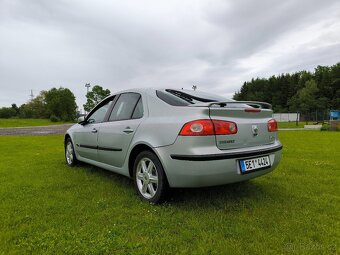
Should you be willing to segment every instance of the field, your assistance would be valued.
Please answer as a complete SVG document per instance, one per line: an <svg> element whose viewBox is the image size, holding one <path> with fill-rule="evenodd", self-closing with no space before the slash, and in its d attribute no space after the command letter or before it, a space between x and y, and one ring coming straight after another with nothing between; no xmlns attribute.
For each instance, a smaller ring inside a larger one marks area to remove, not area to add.
<svg viewBox="0 0 340 255"><path fill-rule="evenodd" d="M69 123L67 122L52 122L48 119L17 119L13 118L15 119L0 119L0 128L17 127L37 126L42 126L53 125Z"/></svg>
<svg viewBox="0 0 340 255"><path fill-rule="evenodd" d="M157 206L142 202L135 194L130 179L83 164L73 168L66 167L63 156L63 136L46 136L0 137L0 213L0 254L58 254L62 253L83 254L335 254L339 253L340 227L340 173L339 160L340 132L296 131L286 131L279 134L284 146L283 159L279 167L273 173L245 183L202 189L184 189L174 190L169 201L163 205Z"/></svg>
<svg viewBox="0 0 340 255"><path fill-rule="evenodd" d="M297 123L298 125L297 124L296 126L296 122L278 122L278 127L281 128L304 128L304 125L306 125L306 122L299 122ZM311 122L310 124L312 124Z"/></svg>

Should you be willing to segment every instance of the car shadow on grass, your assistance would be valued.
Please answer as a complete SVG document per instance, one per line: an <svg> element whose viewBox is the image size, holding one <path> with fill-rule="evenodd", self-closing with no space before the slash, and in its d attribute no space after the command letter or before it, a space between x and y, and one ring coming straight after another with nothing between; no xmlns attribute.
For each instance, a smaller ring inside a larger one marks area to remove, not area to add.
<svg viewBox="0 0 340 255"><path fill-rule="evenodd" d="M277 187L267 182L260 182L256 179L242 182L219 186L198 188L176 188L170 189L167 200L160 206L172 206L180 208L215 208L213 209L221 208L225 208L226 204L229 207L241 208L247 206L251 206L252 203L267 203L274 200L279 200L280 195L275 192ZM136 199L138 195L135 193L132 179L122 175L80 162L79 167L88 173L96 175L112 181L112 184L121 188L127 189L130 194L135 194L135 196L130 199Z"/></svg>
<svg viewBox="0 0 340 255"><path fill-rule="evenodd" d="M230 184L219 186L199 188L187 188L173 189L169 201L173 204L177 204L180 206L190 203L196 207L213 208L223 208L227 205L231 207L234 206L238 207L239 206L243 207L249 205L250 205L254 202L258 203L263 202L265 203L272 199L275 195L268 185L262 184L252 180L250 181L242 182Z"/></svg>
<svg viewBox="0 0 340 255"><path fill-rule="evenodd" d="M129 178L120 174L91 165L83 162L79 162L78 165L79 168L85 171L85 172L89 174L93 174L97 176L103 177L105 179L109 179L113 181L115 185L123 186L127 187L131 186L133 189L133 186L132 179Z"/></svg>

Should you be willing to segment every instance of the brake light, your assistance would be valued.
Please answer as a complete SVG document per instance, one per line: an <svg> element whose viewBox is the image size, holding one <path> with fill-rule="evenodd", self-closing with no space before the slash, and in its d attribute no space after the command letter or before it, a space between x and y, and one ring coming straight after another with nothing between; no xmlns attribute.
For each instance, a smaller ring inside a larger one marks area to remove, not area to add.
<svg viewBox="0 0 340 255"><path fill-rule="evenodd" d="M278 127L277 123L275 119L270 119L272 120L269 120L267 124L268 130L268 132L276 132L278 131Z"/></svg>
<svg viewBox="0 0 340 255"><path fill-rule="evenodd" d="M248 112L261 112L261 109L257 108L245 108L245 110L243 111Z"/></svg>
<svg viewBox="0 0 340 255"><path fill-rule="evenodd" d="M208 120L204 119L202 120L197 120L186 123L182 128L179 134L179 135L184 136L199 136L220 135L225 135L236 134L237 132L237 127L236 123L227 121L215 120Z"/></svg>

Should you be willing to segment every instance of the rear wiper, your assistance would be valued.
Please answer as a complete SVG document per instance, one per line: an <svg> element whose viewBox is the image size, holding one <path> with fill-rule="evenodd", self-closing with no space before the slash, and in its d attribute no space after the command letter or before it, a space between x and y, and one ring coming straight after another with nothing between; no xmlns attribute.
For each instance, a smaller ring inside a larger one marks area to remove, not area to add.
<svg viewBox="0 0 340 255"><path fill-rule="evenodd" d="M179 97L184 100L185 100L190 103L194 104L194 100L201 102L205 102L208 103L213 102L217 102L216 100L203 98L198 97L194 96L191 95L180 91L170 89L166 89L166 91L174 95Z"/></svg>
<svg viewBox="0 0 340 255"><path fill-rule="evenodd" d="M178 91L174 90L167 89L166 91L169 93L182 99L189 103L193 104L193 99L191 97L187 96L188 95L184 93L184 94Z"/></svg>

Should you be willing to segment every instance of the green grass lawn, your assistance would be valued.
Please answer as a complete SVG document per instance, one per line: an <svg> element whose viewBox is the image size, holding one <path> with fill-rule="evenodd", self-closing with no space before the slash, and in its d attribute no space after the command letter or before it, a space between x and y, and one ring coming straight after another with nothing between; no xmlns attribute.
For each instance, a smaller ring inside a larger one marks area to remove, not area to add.
<svg viewBox="0 0 340 255"><path fill-rule="evenodd" d="M174 190L168 203L158 206L143 202L136 196L130 179L84 164L74 168L67 167L63 160L63 136L0 137L0 254L58 254L62 253L81 254L335 254L339 251L340 229L340 168L339 164L340 132L294 131L280 132L280 137L284 145L283 159L278 169L270 174L245 183L200 189L186 189Z"/></svg>
<svg viewBox="0 0 340 255"><path fill-rule="evenodd" d="M281 128L304 128L304 125L306 125L306 122L298 122L298 125L296 125L296 122L278 122L278 127ZM311 122L310 124L312 124Z"/></svg>
<svg viewBox="0 0 340 255"><path fill-rule="evenodd" d="M14 127L18 127L37 126L42 126L53 125L69 123L71 122L52 122L48 119L0 119L0 128Z"/></svg>

